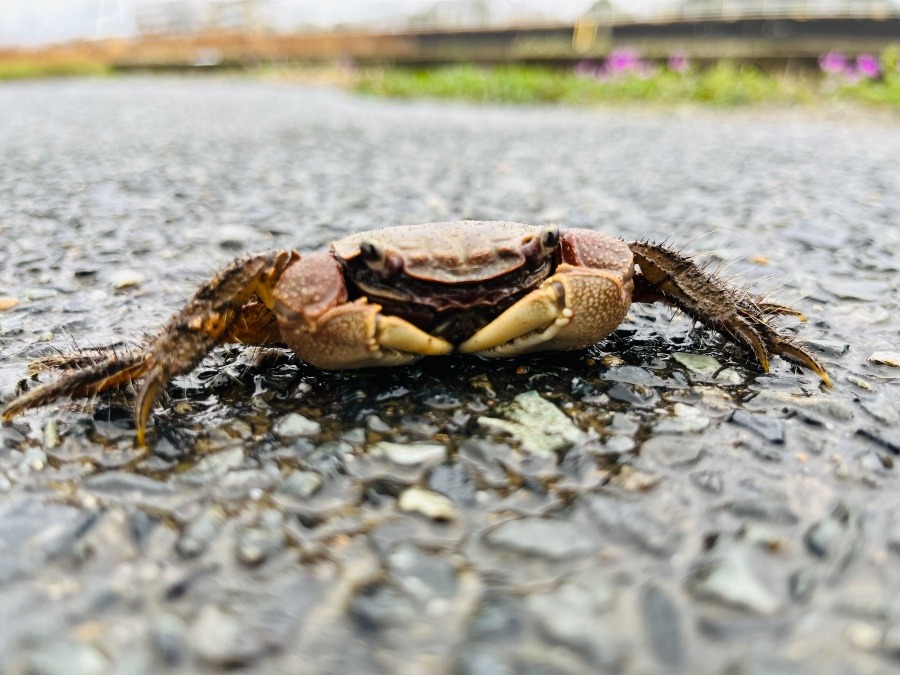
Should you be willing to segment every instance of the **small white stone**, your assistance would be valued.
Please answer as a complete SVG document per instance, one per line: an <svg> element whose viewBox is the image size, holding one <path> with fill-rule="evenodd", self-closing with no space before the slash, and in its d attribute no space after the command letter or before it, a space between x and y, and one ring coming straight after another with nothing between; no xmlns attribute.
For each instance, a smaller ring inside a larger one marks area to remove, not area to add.
<svg viewBox="0 0 900 675"><path fill-rule="evenodd" d="M744 376L737 370L733 368L725 368L715 376L716 381L727 385L740 385L744 380Z"/></svg>
<svg viewBox="0 0 900 675"><path fill-rule="evenodd" d="M894 351L876 351L868 357L868 360L873 363L895 367L900 367L900 352Z"/></svg>
<svg viewBox="0 0 900 675"><path fill-rule="evenodd" d="M691 371L706 376L713 376L718 372L721 366L717 360L711 356L707 355L690 353L679 353L673 353L674 359Z"/></svg>
<svg viewBox="0 0 900 675"><path fill-rule="evenodd" d="M321 430L321 425L317 422L306 417L298 413L290 413L279 421L274 428L275 433L280 436L288 438L306 436L313 436L319 434Z"/></svg>
<svg viewBox="0 0 900 675"><path fill-rule="evenodd" d="M144 274L136 270L123 269L115 272L111 277L111 282L114 288L121 289L138 286L143 283L146 279Z"/></svg>
<svg viewBox="0 0 900 675"><path fill-rule="evenodd" d="M880 646L882 638L882 634L881 630L874 626L863 622L853 622L847 626L845 634L849 643L856 648L863 651L872 651Z"/></svg>
<svg viewBox="0 0 900 675"><path fill-rule="evenodd" d="M423 464L430 464L440 462L446 459L447 451L444 445L424 443L403 444L381 441L373 446L372 450L374 454L382 454L393 463L403 466L415 466Z"/></svg>
<svg viewBox="0 0 900 675"><path fill-rule="evenodd" d="M682 403L676 402L673 407L673 411L676 416L683 417L698 417L703 414L695 407Z"/></svg>
<svg viewBox="0 0 900 675"><path fill-rule="evenodd" d="M399 508L405 512L417 512L434 520L447 521L455 519L456 515L453 503L445 496L417 487L412 487L403 492L398 503Z"/></svg>

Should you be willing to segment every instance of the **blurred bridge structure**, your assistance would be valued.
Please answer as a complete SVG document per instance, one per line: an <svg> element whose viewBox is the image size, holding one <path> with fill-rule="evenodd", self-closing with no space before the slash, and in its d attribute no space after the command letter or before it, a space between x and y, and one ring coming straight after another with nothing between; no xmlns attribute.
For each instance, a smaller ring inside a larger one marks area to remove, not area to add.
<svg viewBox="0 0 900 675"><path fill-rule="evenodd" d="M462 62L477 63L564 63L604 57L616 48L635 48L649 58L665 58L676 52L698 61L727 59L759 62L810 61L833 49L847 54L876 53L900 41L900 0L677 0L661 8L651 16L634 16L621 11L607 0L598 0L573 22L551 24L491 14L492 5L484 0L441 0L428 10L418 13L401 24L323 32L311 31L287 35L265 31L258 24L241 31L212 31L186 36L147 35L119 60L119 65L199 64L295 61L352 60L357 63L425 65Z"/></svg>
<svg viewBox="0 0 900 675"><path fill-rule="evenodd" d="M724 59L768 65L811 64L825 52L838 51L850 56L866 53L876 54L891 46L900 46L900 0L675 0L649 16L629 15L607 0L599 0L573 21L558 22L492 14L487 0L440 0L432 9L390 24L280 32L262 19L261 0L216 0L202 20L184 10L185 0L170 0L156 5L158 12L168 8L172 15L144 15L137 38L81 44L119 68L172 68L250 66L265 63L303 63L350 62L361 65L428 65L458 63L523 63L568 64L584 59L602 59L615 49L630 48L653 60L679 54L699 63Z"/></svg>

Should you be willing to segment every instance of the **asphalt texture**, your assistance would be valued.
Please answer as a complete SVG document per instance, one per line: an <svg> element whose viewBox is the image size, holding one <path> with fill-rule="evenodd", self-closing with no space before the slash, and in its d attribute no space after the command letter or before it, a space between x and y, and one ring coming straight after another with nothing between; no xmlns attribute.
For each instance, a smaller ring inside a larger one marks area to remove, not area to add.
<svg viewBox="0 0 900 675"><path fill-rule="evenodd" d="M898 273L900 238L900 121L859 111L514 108L378 101L333 90L248 80L147 78L2 84L0 95L0 401L34 384L27 371L31 359L93 347L122 348L153 334L217 268L243 252L283 247L311 252L348 233L385 226L462 219L499 219L597 229L629 239L665 240L698 256L736 284L768 293L808 314L807 323L783 322L827 364L835 388L778 358L763 375L744 351L660 307L636 305L616 333L587 351L494 362L452 356L392 370L325 374L279 348L218 348L193 374L175 379L154 411L148 452L132 446L131 392L105 394L92 401L59 401L0 426L0 668L9 673L197 672L243 666L263 673L886 673L900 667L900 431Z"/></svg>

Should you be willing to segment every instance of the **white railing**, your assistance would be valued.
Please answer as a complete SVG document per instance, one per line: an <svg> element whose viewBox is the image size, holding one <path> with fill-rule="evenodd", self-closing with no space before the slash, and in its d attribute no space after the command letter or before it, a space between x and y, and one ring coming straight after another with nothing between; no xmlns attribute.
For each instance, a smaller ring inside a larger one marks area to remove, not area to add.
<svg viewBox="0 0 900 675"><path fill-rule="evenodd" d="M765 19L788 18L884 18L900 16L900 0L683 0L660 9L650 20L659 21L678 19L746 19L761 18Z"/></svg>
<svg viewBox="0 0 900 675"><path fill-rule="evenodd" d="M632 14L619 8L627 6L624 2L590 10L575 19L576 23L610 24L653 23L699 20L784 19L844 18L879 19L900 17L900 0L672 0L652 13ZM458 17L450 24L419 19L415 22L393 19L387 22L374 22L370 27L391 30L414 30L418 29L439 30L494 28L521 28L566 22L492 16L476 16L467 21L465 16Z"/></svg>

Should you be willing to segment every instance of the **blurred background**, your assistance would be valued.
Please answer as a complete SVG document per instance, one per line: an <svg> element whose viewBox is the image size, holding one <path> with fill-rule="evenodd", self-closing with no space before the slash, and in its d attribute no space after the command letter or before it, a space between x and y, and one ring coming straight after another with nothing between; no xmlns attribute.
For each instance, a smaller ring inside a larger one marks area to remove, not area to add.
<svg viewBox="0 0 900 675"><path fill-rule="evenodd" d="M306 254L353 233L393 225L462 220L507 220L601 230L628 240L658 241L688 252L739 289L752 289L805 312L807 323L785 320L782 330L825 363L835 387L777 357L763 374L751 355L665 309L635 303L616 332L591 349L492 362L455 356L384 371L321 372L280 348L217 348L193 373L176 378L152 413L151 452L135 447L131 389L85 401L55 403L0 425L0 673L52 675L181 672L347 673L560 674L870 675L900 671L900 132L900 0L295 0L2 0L1 15L0 150L0 402L31 386L29 362L83 348L127 349L153 336L202 281L243 252L295 248Z"/></svg>
<svg viewBox="0 0 900 675"><path fill-rule="evenodd" d="M291 69L294 77L329 69L333 81L389 96L434 96L503 101L587 101L617 99L707 100L726 104L763 100L806 101L822 96L845 95L876 103L897 104L896 52L890 48L900 40L900 0L436 0L347 0L327 4L302 0L35 0L29 3L5 3L0 10L0 78L99 73L137 69ZM480 65L480 70L458 68L462 65Z"/></svg>

